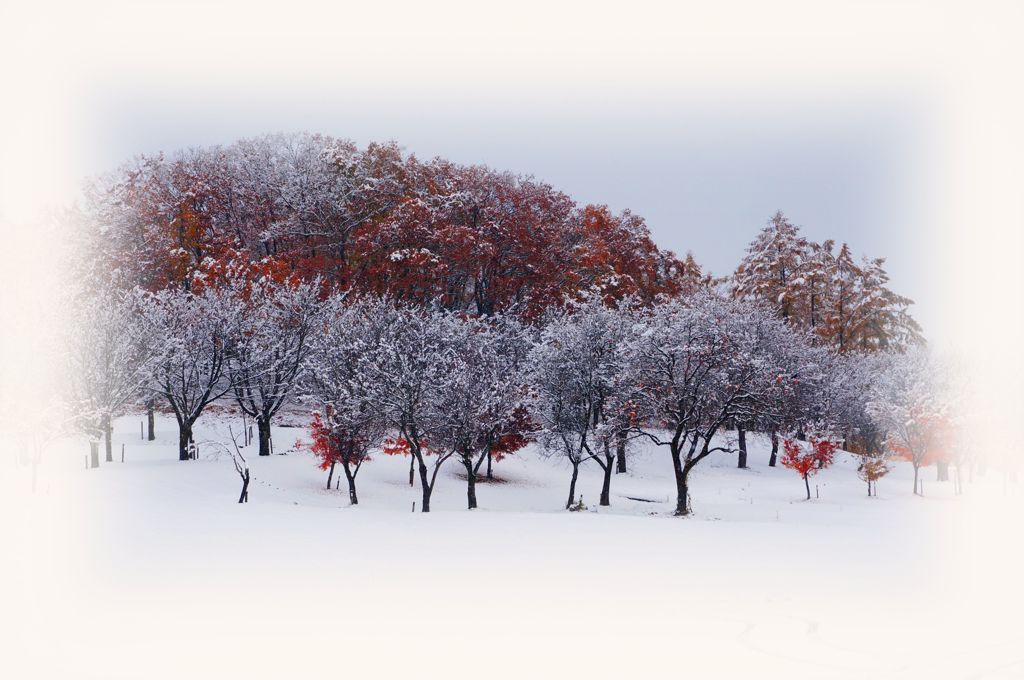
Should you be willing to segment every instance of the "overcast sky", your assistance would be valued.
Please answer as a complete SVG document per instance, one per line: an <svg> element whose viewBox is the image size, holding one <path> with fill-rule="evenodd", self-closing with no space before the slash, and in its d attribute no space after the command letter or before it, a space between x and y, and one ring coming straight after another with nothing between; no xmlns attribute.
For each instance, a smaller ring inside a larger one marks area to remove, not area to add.
<svg viewBox="0 0 1024 680"><path fill-rule="evenodd" d="M582 202L608 203L615 210L627 208L645 217L657 243L681 254L691 250L702 264L718 275L732 271L755 232L779 208L813 238L850 242L857 253L888 257L895 289L918 299L924 294L915 249L926 223L912 188L927 130L936 124L926 94L913 88L827 93L819 100L802 93L724 92L668 81L657 87L603 85L537 93L526 87L502 91L497 83L441 83L437 89L410 97L400 92L384 92L338 76L315 82L239 88L231 92L182 99L180 93L143 82L126 93L121 83L106 83L91 93L89 115L94 133L86 166L91 173L115 166L133 154L232 141L240 136L279 131L312 131L350 138L360 142L395 140L411 153L533 174ZM919 311L927 318L927 303Z"/></svg>
<svg viewBox="0 0 1024 680"><path fill-rule="evenodd" d="M532 174L584 202L606 203L617 209L628 208L646 218L658 244L682 253L690 250L718 275L733 269L745 245L770 214L780 208L816 239L848 240L859 252L890 256L894 273L906 287L913 254L905 249L903 236L920 228L906 192L929 117L927 102L904 93L869 93L869 102L851 96L816 102L775 97L722 97L716 92L700 93L670 82L646 92L612 87L556 94L550 100L515 91L504 94L453 83L411 102L401 95L380 96L342 78L282 91L284 102L268 102L264 94L244 90L227 99L179 101L176 94L136 90L128 98L114 86L95 94L98 139L89 165L96 169L114 166L134 153L171 150L191 145L229 142L240 136L262 132L307 130L351 138L361 143L393 139L419 157L437 156Z"/></svg>
<svg viewBox="0 0 1024 680"><path fill-rule="evenodd" d="M731 272L756 230L780 208L812 238L848 241L857 253L887 257L894 289L918 300L917 315L929 332L945 322L935 286L952 212L947 198L960 180L950 160L960 103L977 70L968 57L1011 44L1012 36L990 33L1000 20L955 3L869 2L832 5L807 1L694 3L667 10L658 3L556 3L525 1L496 8L465 2L344 4L212 1L141 5L115 1L50 8L6 7L2 30L7 87L30 105L5 110L4 142L9 158L0 182L0 209L10 216L35 199L67 198L83 176L114 167L133 154L234 141L238 137L276 131L320 131L359 142L395 140L409 152L533 174L582 202L604 203L645 216L658 245L695 256L716 275Z"/></svg>

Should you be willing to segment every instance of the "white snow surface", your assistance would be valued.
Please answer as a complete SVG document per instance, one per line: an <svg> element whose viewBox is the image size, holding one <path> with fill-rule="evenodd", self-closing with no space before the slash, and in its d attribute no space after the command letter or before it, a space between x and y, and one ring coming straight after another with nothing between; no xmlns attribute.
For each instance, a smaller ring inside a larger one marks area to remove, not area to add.
<svg viewBox="0 0 1024 680"><path fill-rule="evenodd" d="M926 469L923 498L911 496L911 468L903 463L878 484L879 497L869 499L849 453L811 480L821 497L805 502L802 480L790 469L768 467L768 440L750 436L750 469L737 470L735 454L717 454L700 464L692 476L693 518L673 518L674 495L668 451L637 440L627 473L613 476L611 507L597 507L601 470L585 463L577 489L590 510L565 512L569 467L527 448L494 466L499 482L478 484L479 509L467 512L461 467L449 460L438 479L429 514L410 512L421 491L408 485L408 459L377 454L358 474L359 506L349 506L343 476L340 490L325 490L326 475L295 441L309 439L303 427L274 427L275 456L257 458L254 445L245 450L252 470L249 504L236 504L240 483L230 459L208 441L226 441L229 421L238 433L241 420L224 412L204 416L196 429L200 460L178 462L174 420L160 416L155 443L140 440L138 414L116 421L113 462L86 471L84 440L66 439L48 446L32 493L24 463L3 476L4 545L11 546L1 593L7 603L0 665L16 670L8 678L208 678L405 677L430 678L998 678L1023 677L1019 485L995 470L974 478L960 498Z"/></svg>

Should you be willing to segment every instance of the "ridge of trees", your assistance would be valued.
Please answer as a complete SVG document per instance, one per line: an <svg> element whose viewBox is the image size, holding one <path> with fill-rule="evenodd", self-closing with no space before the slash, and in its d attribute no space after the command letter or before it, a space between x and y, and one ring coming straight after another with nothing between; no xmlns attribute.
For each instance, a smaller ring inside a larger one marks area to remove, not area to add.
<svg viewBox="0 0 1024 680"><path fill-rule="evenodd" d="M268 261L305 280L320 279L329 289L378 294L416 302L435 301L446 309L488 316L504 311L534 318L551 304L596 288L609 301L633 295L646 300L692 291L711 282L692 257L681 258L656 246L643 219L627 211L615 214L603 205L577 205L570 197L531 177L437 159L422 161L393 144L371 144L362 150L352 143L319 134L257 136L225 147L193 149L170 156L142 156L90 184L82 214L88 234L78 249L88 252L89 275L153 291L172 286L190 287L196 278L206 276L210 261L222 261L240 253L253 262Z"/></svg>

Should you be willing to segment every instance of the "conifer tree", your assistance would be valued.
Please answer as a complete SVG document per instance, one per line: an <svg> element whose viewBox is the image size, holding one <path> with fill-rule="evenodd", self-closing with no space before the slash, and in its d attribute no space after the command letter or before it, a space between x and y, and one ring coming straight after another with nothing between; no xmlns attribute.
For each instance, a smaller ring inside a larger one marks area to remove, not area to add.
<svg viewBox="0 0 1024 680"><path fill-rule="evenodd" d="M801 268L808 257L808 242L799 232L799 228L792 224L779 210L772 217L750 245L734 276L734 297L746 300L762 300L775 308L782 319L790 321L799 307L800 288L803 282L799 277Z"/></svg>

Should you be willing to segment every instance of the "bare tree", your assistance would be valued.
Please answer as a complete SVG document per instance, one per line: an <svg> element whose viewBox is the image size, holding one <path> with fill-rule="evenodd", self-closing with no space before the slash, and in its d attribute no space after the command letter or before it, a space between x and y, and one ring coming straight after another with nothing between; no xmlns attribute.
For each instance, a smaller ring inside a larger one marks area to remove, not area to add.
<svg viewBox="0 0 1024 680"><path fill-rule="evenodd" d="M232 463L241 480L242 485L238 502L239 504L248 502L248 489L250 481L250 471L247 462L238 445L237 440L229 425L229 432L233 448L231 452Z"/></svg>

